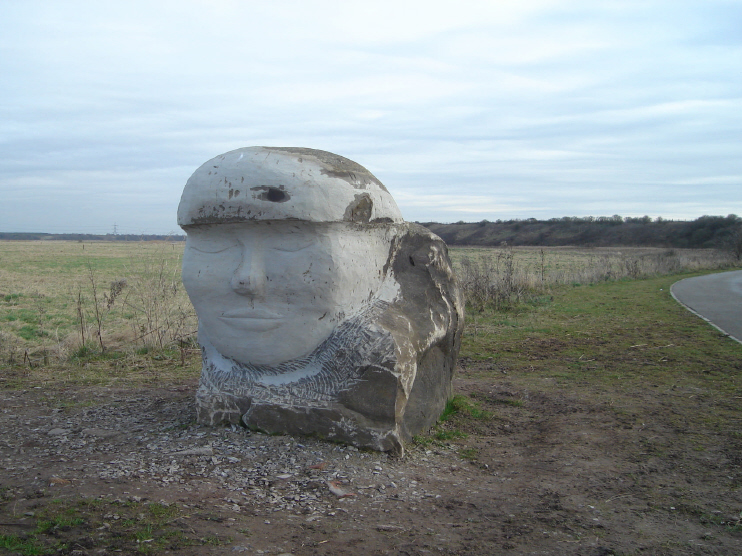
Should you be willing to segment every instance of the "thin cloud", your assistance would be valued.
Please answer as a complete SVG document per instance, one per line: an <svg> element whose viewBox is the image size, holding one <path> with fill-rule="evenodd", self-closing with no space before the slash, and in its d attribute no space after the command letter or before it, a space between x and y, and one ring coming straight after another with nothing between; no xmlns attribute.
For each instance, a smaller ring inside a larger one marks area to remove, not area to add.
<svg viewBox="0 0 742 556"><path fill-rule="evenodd" d="M742 155L739 138L742 127L741 4L722 0L702 2L461 1L453 4L407 1L155 2L42 2L0 2L0 70L4 76L0 97L0 231L110 231L115 221L120 229L167 232L175 229L175 211L183 184L198 165L221 152L249 145L296 145L331 150L360 162L387 184L407 219L444 221L616 214L692 218L705 214L742 213Z"/></svg>

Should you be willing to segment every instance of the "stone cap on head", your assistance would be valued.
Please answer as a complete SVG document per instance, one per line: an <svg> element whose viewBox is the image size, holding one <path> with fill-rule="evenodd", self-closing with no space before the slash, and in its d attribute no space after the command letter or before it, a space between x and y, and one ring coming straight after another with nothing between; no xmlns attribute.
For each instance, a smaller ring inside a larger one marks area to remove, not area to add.
<svg viewBox="0 0 742 556"><path fill-rule="evenodd" d="M346 158L329 152L306 148L247 147L225 153L210 160L197 169L186 183L178 209L178 224L183 227L194 225L257 221L262 220L294 220L316 222L396 223L404 221L393 198L380 181L364 167Z"/></svg>

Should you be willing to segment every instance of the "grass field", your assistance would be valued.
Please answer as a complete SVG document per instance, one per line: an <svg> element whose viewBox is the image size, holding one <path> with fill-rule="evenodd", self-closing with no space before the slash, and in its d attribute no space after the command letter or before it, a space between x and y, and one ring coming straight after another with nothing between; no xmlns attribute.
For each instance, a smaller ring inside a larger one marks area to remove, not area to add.
<svg viewBox="0 0 742 556"><path fill-rule="evenodd" d="M20 242L0 241L0 360L3 364L70 376L70 370L82 369L85 379L109 377L108 369L145 368L144 376L159 375L160 371L169 368L165 363L151 365L152 353L162 362L179 361L182 368L186 358L192 360L197 323L195 314L179 279L183 244L163 242L46 242L42 241Z"/></svg>
<svg viewBox="0 0 742 556"><path fill-rule="evenodd" d="M690 271L728 268L734 264L733 257L727 252L715 250L644 248L579 248L569 247L549 248L521 247L515 248L502 247L498 248L452 248L452 256L469 307L477 311L490 307L497 309L508 309L549 294L552 288L567 285L592 284L623 279L635 279Z"/></svg>
<svg viewBox="0 0 742 556"><path fill-rule="evenodd" d="M514 468L543 480L560 500L604 500L597 506L601 520L610 516L611 525L601 532L613 554L734 554L742 539L742 346L678 305L669 293L677 275L559 287L547 302L521 305L519 310L503 312L489 309L466 316L469 323L462 345L457 395L448 415L429 436L416 439L424 445L455 442L469 460L507 476ZM531 456L523 458L517 456L524 451Z"/></svg>
<svg viewBox="0 0 742 556"><path fill-rule="evenodd" d="M514 266L520 273L551 284L601 280L624 277L634 277L691 270L724 268L732 264L730 254L724 251L704 249L634 248L616 247L597 247L593 248L575 247L501 247L491 248L469 247L455 247L450 249L452 259L459 270L463 261L468 260L474 265L500 261L501 265L508 257L512 257Z"/></svg>
<svg viewBox="0 0 742 556"><path fill-rule="evenodd" d="M142 364L141 356L153 352L164 361L180 360L180 367L194 357L196 317L180 281L183 243L147 242L0 241L0 364L38 369L82 366L94 374L96 365L139 368ZM677 273L690 270L723 268L730 265L729 255L714 250L527 248L453 248L451 255L467 298L471 330L478 331L484 322L482 311L493 308L503 311L521 310L529 303L545 302L560 287Z"/></svg>
<svg viewBox="0 0 742 556"><path fill-rule="evenodd" d="M493 250L453 249L452 254L471 296L477 294L475 278L494 291L470 299L453 399L438 426L414 440L420 450L454 450L475 474L467 484L466 507L457 505L458 490L442 494L453 502L426 518L431 523L454 521L473 539L468 548L452 548L450 553L486 554L491 546L528 553L606 554L735 554L742 536L742 347L676 303L670 294L670 286L679 279L732 266L718 253L652 250L499 249ZM104 244L0 242L0 378L5 389L27 389L38 385L65 390L115 385L177 386L198 376L201 359L187 339L195 332L195 319L179 284L180 248L169 244ZM155 326L147 305L163 310ZM389 535L370 528L364 534L374 538ZM118 294L112 293L111 283L127 282ZM414 543L427 542L423 531Z"/></svg>

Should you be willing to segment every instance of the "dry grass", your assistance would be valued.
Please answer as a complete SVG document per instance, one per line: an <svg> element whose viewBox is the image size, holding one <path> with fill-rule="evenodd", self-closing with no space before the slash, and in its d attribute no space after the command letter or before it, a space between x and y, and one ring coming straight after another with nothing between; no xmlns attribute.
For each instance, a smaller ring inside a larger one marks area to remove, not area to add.
<svg viewBox="0 0 742 556"><path fill-rule="evenodd" d="M503 309L550 294L554 286L588 284L624 279L634 279L675 274L692 271L731 268L736 262L729 252L706 249L612 248L585 248L563 247L559 248L504 247L491 249L483 248L451 248L451 255L469 306L480 311L485 307Z"/></svg>
<svg viewBox="0 0 742 556"><path fill-rule="evenodd" d="M124 379L125 373L146 380L179 373L188 365L198 367L198 351L195 341L197 318L180 281L182 242L110 242L0 241L0 367L51 381L58 377L89 382ZM484 308L511 309L521 303L548 299L561 284L584 284L728 266L732 260L727 254L710 250L533 248L452 248L451 253L470 307L477 312Z"/></svg>
<svg viewBox="0 0 742 556"><path fill-rule="evenodd" d="M0 365L47 368L75 363L88 364L93 360L119 360L146 355L150 350L180 351L181 360L185 358L184 350L191 350L197 326L196 316L179 279L183 245L166 242L144 242L138 243L34 241L28 242L0 241Z"/></svg>

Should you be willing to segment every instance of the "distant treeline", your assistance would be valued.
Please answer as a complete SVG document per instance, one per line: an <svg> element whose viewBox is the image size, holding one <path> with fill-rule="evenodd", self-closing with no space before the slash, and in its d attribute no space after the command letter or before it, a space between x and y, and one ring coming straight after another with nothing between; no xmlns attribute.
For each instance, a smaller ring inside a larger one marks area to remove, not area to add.
<svg viewBox="0 0 742 556"><path fill-rule="evenodd" d="M622 217L618 215L607 217L566 217L541 220L536 219L483 221L474 223L460 222L449 224L430 222L419 223L435 233L450 245L499 246L504 244L516 246L612 246L698 248L726 248L739 241L742 234L742 218L731 214L727 216L704 216L692 221L677 221L645 217ZM186 236L182 234L164 235L108 234L60 234L0 232L0 240L56 240L79 241L184 241Z"/></svg>
<svg viewBox="0 0 742 556"><path fill-rule="evenodd" d="M78 241L184 241L186 236L181 234L173 235L156 235L148 234L144 235L130 234L104 234L100 235L92 234L59 234L37 233L0 232L0 240L55 240Z"/></svg>
<svg viewBox="0 0 742 556"><path fill-rule="evenodd" d="M647 217L623 217L616 215L609 217L565 217L546 220L528 219L490 222L486 220L474 223L459 222L451 224L442 224L433 222L421 223L451 245L490 246L508 245L521 246L609 246L703 248L726 248L738 238L742 227L742 218L731 214L727 216L703 216L693 221L674 221Z"/></svg>

